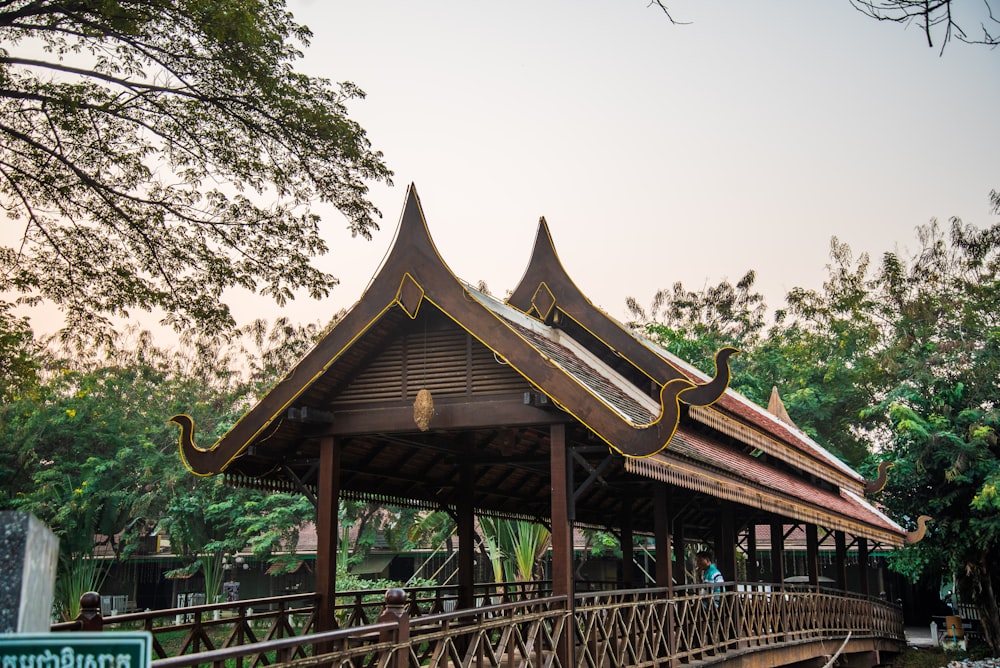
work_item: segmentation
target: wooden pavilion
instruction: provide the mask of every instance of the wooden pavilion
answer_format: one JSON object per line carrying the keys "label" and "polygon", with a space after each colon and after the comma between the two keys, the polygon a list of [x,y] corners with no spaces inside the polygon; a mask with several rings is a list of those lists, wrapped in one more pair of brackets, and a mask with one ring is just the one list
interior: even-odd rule
{"label": "wooden pavilion", "polygon": [[[208,450],[195,446],[192,420],[180,415],[182,460],[194,474],[224,474],[232,484],[306,493],[317,503],[319,628],[332,628],[339,498],[351,498],[450,511],[457,520],[459,543],[459,607],[473,607],[474,516],[483,514],[542,521],[552,529],[552,594],[572,596],[575,589],[572,542],[573,527],[609,528],[622,536],[622,586],[638,585],[630,553],[635,534],[656,539],[656,586],[683,584],[683,573],[671,557],[687,540],[713,544],[723,573],[736,574],[737,550],[754,553],[758,525],[772,527],[768,550],[779,551],[786,526],[804,525],[811,555],[826,538],[836,545],[839,584],[846,589],[847,551],[853,545],[863,569],[871,545],[890,547],[904,545],[908,533],[865,500],[866,481],[788,422],[728,389],[730,348],[717,353],[717,374],[711,378],[615,321],[591,303],[563,269],[543,218],[525,274],[506,302],[498,300],[456,277],[439,255],[429,233],[415,188],[410,187],[393,247],[358,303],[280,382]],[[749,559],[748,580],[759,579]],[[809,576],[816,583],[818,570],[811,564]]]}

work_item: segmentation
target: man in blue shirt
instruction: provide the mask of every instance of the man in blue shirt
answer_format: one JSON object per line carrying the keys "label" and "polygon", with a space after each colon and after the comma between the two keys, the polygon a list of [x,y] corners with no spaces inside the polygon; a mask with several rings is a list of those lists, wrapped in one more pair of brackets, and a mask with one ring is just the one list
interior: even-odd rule
{"label": "man in blue shirt", "polygon": [[717,595],[714,598],[717,607],[720,602],[724,577],[719,569],[713,562],[713,556],[712,552],[705,550],[697,553],[696,558],[696,562],[698,570],[703,572],[702,581],[712,586],[703,589],[704,593],[713,593]]}

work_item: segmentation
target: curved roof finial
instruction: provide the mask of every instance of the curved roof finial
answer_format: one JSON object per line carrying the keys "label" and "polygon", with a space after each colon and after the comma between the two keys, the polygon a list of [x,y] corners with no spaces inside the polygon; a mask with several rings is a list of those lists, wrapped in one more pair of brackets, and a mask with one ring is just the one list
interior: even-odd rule
{"label": "curved roof finial", "polygon": [[885,487],[887,480],[887,470],[895,464],[887,460],[884,460],[879,463],[878,470],[878,474],[875,480],[866,481],[865,488],[865,494],[874,494],[881,491]]}
{"label": "curved roof finial", "polygon": [[925,537],[927,529],[927,524],[934,521],[932,517],[926,515],[922,515],[917,518],[918,529],[906,533],[905,544],[910,545],[920,542]]}

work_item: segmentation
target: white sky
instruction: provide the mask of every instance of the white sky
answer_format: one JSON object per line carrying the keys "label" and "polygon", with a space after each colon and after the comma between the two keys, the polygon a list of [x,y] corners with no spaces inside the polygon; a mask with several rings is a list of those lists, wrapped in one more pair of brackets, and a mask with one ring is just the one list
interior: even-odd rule
{"label": "white sky", "polygon": [[[291,0],[290,10],[315,33],[302,69],[337,81],[352,80],[369,94],[350,109],[395,172],[395,187],[372,190],[385,222],[373,241],[350,240],[337,216],[327,217],[332,253],[322,263],[343,281],[332,300],[339,308],[357,300],[392,240],[407,183],[416,183],[434,241],[453,272],[470,281],[485,280],[497,296],[516,286],[528,259],[539,216],[546,216],[563,264],[590,299],[616,317],[624,317],[627,295],[647,305],[656,291],[681,280],[689,290],[740,277],[753,267],[772,311],[790,288],[821,286],[831,235],[875,256],[896,246],[914,247],[916,225],[957,215],[982,227],[990,223],[988,191],[1000,187],[1000,51],[952,42],[943,52],[929,48],[919,29],[869,20],[843,0],[673,2],[673,15],[692,24],[676,27],[645,0],[560,0],[493,3],[437,0]],[[313,319],[327,312],[308,300],[294,307]],[[246,307],[263,314],[272,310],[262,297]]]}
{"label": "white sky", "polygon": [[286,315],[297,321],[321,321],[357,300],[391,243],[408,183],[416,183],[433,238],[452,271],[470,281],[484,280],[499,297],[517,284],[529,257],[539,216],[546,216],[563,264],[582,290],[613,316],[624,319],[627,295],[647,305],[656,291],[680,280],[689,290],[740,277],[752,267],[772,312],[792,287],[820,287],[832,235],[875,256],[896,246],[914,247],[916,225],[957,215],[982,227],[997,221],[988,214],[988,191],[1000,187],[1000,51],[952,42],[943,52],[929,47],[919,29],[869,20],[843,0],[672,2],[674,17],[694,23],[677,27],[646,0],[516,0],[500,3],[448,0],[290,0],[289,8],[315,35],[300,69],[338,81],[352,80],[369,94],[349,108],[395,172],[395,187],[373,187],[372,196],[385,218],[372,242],[351,238],[337,212],[324,210],[324,231],[333,251],[319,263],[343,281],[327,303],[301,298],[282,312],[268,297],[242,297],[234,307],[238,320]]}

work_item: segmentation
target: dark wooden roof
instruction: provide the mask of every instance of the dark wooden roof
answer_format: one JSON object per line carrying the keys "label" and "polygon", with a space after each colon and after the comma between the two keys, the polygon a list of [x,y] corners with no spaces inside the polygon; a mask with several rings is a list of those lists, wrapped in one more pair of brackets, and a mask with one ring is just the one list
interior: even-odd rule
{"label": "dark wooden roof", "polygon": [[[526,272],[506,303],[477,290],[454,275],[435,249],[415,190],[411,185],[392,250],[359,302],[281,381],[208,450],[195,447],[191,421],[181,415],[181,454],[188,468],[200,475],[225,473],[232,482],[274,489],[315,489],[320,438],[336,437],[341,450],[342,492],[356,497],[431,508],[454,507],[460,493],[471,491],[478,511],[544,520],[550,513],[549,431],[551,423],[565,423],[574,473],[576,522],[598,526],[618,526],[623,513],[632,513],[636,531],[651,531],[653,485],[669,480],[676,507],[685,508],[687,526],[708,525],[718,502],[737,501],[746,520],[784,508],[789,519],[813,521],[892,544],[902,543],[904,532],[862,500],[864,480],[801,433],[728,389],[730,348],[719,352],[716,375],[710,378],[633,333],[592,305],[566,274],[543,219]],[[420,389],[430,390],[434,406],[427,431],[419,429],[414,419],[414,401]],[[716,472],[742,484],[741,495],[715,493],[705,481]],[[674,475],[680,464],[702,472],[700,480]]]}

